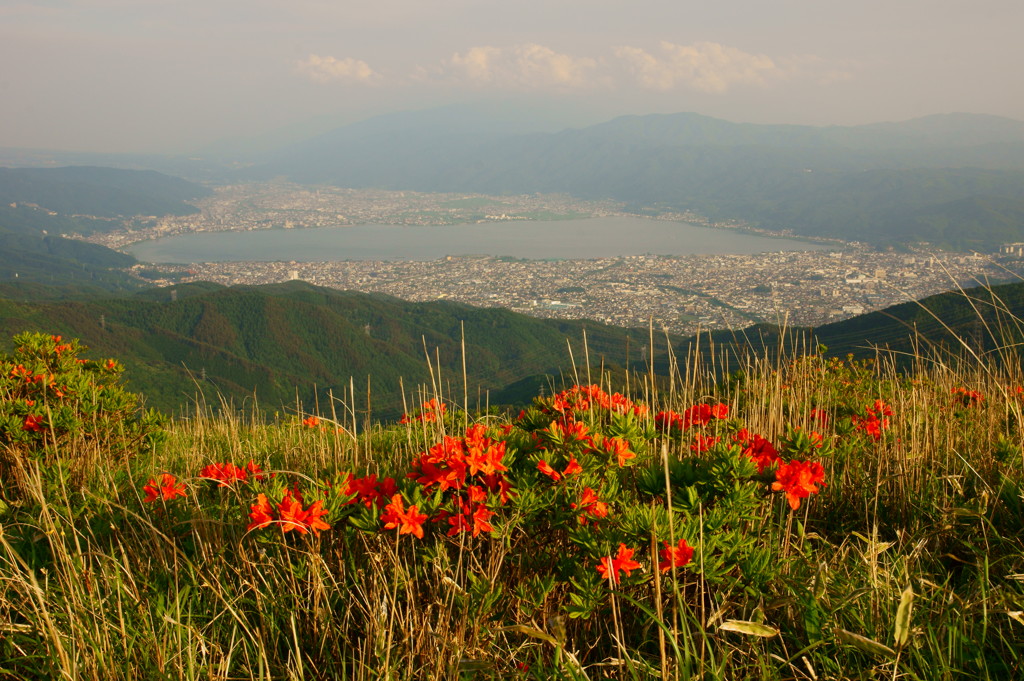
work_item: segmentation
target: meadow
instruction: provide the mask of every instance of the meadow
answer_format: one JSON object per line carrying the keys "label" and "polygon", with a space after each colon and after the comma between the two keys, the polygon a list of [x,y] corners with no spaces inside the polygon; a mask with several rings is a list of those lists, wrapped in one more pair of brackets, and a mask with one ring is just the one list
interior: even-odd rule
{"label": "meadow", "polygon": [[668,380],[643,373],[624,377],[620,385],[586,360],[524,409],[507,413],[470,407],[468,386],[441,376],[412,393],[400,422],[364,422],[352,401],[288,408],[272,419],[203,398],[174,418],[141,409],[141,398],[123,389],[123,367],[113,358],[93,357],[74,340],[24,333],[0,364],[0,679],[72,679],[1008,679],[1024,677],[1024,475],[1021,365],[1009,347],[989,355],[922,353],[906,371],[884,354],[868,361],[828,357],[823,348],[797,348],[780,358],[748,357],[742,369],[723,376],[699,356],[677,357]]}

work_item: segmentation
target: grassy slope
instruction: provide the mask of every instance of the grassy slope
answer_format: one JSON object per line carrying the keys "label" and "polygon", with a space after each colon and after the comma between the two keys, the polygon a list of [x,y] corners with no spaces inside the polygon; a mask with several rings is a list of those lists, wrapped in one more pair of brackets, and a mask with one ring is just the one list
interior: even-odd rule
{"label": "grassy slope", "polygon": [[[719,679],[1004,679],[1020,677],[1024,559],[1024,462],[1021,447],[1022,401],[1004,386],[1014,379],[985,364],[929,365],[911,377],[900,377],[889,367],[808,360],[750,365],[744,381],[724,384],[702,370],[682,371],[670,392],[635,383],[654,410],[722,400],[733,418],[675,436],[653,427],[648,416],[628,436],[638,456],[624,468],[572,446],[552,444],[536,452],[532,438],[551,418],[538,413],[516,422],[488,420],[490,436],[508,439],[508,470],[518,495],[505,507],[491,496],[493,532],[447,536],[444,525],[428,525],[423,539],[383,530],[379,511],[342,505],[325,484],[337,471],[397,476],[409,502],[433,509],[437,495],[412,496],[418,485],[404,477],[412,458],[465,426],[462,413],[441,423],[379,424],[357,435],[301,426],[295,419],[263,425],[234,415],[197,417],[171,425],[168,441],[148,456],[99,468],[81,495],[49,475],[29,474],[31,493],[17,503],[8,487],[0,543],[0,671],[21,679],[88,676],[109,679],[215,676],[243,678],[470,679],[622,678]],[[740,424],[766,436],[790,457],[821,461],[827,484],[792,512],[780,494],[719,450],[695,456],[690,446],[695,431],[727,437]],[[328,502],[330,528],[317,537],[282,534],[277,525],[245,531],[257,492],[280,496],[285,480]],[[281,473],[274,481],[218,488],[196,476],[210,462],[250,460]],[[597,575],[596,565],[622,541],[640,565],[615,588]],[[697,547],[693,559],[674,573],[658,571],[656,551],[669,536]],[[880,398],[894,410],[878,441],[853,427],[851,419]],[[147,505],[139,488],[168,471],[184,482],[185,497]],[[608,502],[608,516],[580,526],[572,508],[585,484]],[[536,471],[540,456],[561,468],[574,451],[586,471],[557,485]],[[575,414],[596,433],[624,432],[601,409]],[[788,426],[821,431],[825,447],[799,446]],[[958,386],[982,391],[986,399],[969,407],[950,394]],[[671,468],[672,498],[657,488]],[[809,417],[812,407],[829,415],[828,425]]]}

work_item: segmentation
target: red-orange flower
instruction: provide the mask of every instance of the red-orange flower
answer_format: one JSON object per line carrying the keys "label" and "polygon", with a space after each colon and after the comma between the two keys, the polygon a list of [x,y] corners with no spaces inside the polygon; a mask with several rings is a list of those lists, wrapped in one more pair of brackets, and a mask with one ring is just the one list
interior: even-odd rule
{"label": "red-orange flower", "polygon": [[573,503],[569,506],[573,509],[583,511],[578,517],[580,524],[586,524],[588,516],[593,519],[597,519],[607,517],[609,512],[607,504],[599,499],[595,491],[589,487],[585,487],[583,491],[583,495],[579,503]]}
{"label": "red-orange flower", "polygon": [[45,417],[41,415],[27,415],[24,420],[22,427],[22,431],[36,432],[40,432],[44,430],[43,422]]}
{"label": "red-orange flower", "polygon": [[631,450],[629,441],[616,437],[603,437],[601,443],[601,447],[606,454],[617,457],[619,467],[625,466],[627,461],[636,457],[636,454]]}
{"label": "red-orange flower", "polygon": [[811,410],[809,415],[811,420],[820,423],[823,427],[827,427],[830,419],[828,413],[821,409],[816,408]]}
{"label": "red-orange flower", "polygon": [[311,428],[317,427],[320,423],[320,419],[314,415],[312,415],[302,420],[302,425],[306,427]]}
{"label": "red-orange flower", "polygon": [[247,530],[264,528],[275,522],[279,524],[283,534],[293,530],[300,534],[306,534],[310,531],[317,535],[320,531],[330,529],[329,525],[321,519],[329,512],[322,508],[322,501],[316,501],[307,509],[303,509],[303,502],[301,494],[286,489],[284,497],[275,510],[271,505],[265,494],[258,494],[257,503],[251,506],[249,516],[252,522],[248,525]]}
{"label": "red-orange flower", "polygon": [[405,510],[401,494],[394,494],[390,503],[386,506],[384,512],[381,516],[381,520],[385,522],[384,529],[398,529],[399,534],[411,534],[422,539],[424,535],[422,525],[429,517],[425,514],[419,513],[417,505],[411,505]]}
{"label": "red-orange flower", "polygon": [[537,465],[537,469],[542,473],[550,478],[555,482],[558,482],[563,476],[549,464],[544,460],[540,460]]}
{"label": "red-orange flower", "polygon": [[963,387],[957,387],[950,390],[954,396],[954,400],[963,406],[968,408],[976,406],[981,403],[985,399],[983,394],[978,391],[970,390]]}
{"label": "red-orange flower", "polygon": [[229,462],[215,463],[205,466],[200,472],[200,477],[218,482],[220,487],[226,487],[231,485],[235,482],[247,482],[251,475],[253,479],[261,480],[266,476],[260,467],[250,460],[243,469]]}
{"label": "red-orange flower", "polygon": [[460,512],[446,517],[451,527],[447,533],[451,537],[461,532],[471,532],[473,537],[477,537],[481,532],[492,532],[493,528],[488,521],[495,514],[483,504],[467,504],[463,502],[460,506]]}
{"label": "red-orange flower", "polygon": [[680,539],[676,546],[670,546],[667,541],[663,541],[664,548],[659,552],[659,556],[662,560],[658,563],[662,572],[667,571],[673,567],[683,567],[691,561],[694,552],[694,548],[687,545],[685,539]]}
{"label": "red-orange flower", "polygon": [[695,453],[702,453],[708,450],[720,442],[720,437],[716,437],[706,436],[700,433],[696,433],[694,441],[690,446],[690,449]]}
{"label": "red-orange flower", "polygon": [[801,499],[819,491],[818,484],[825,486],[824,479],[824,470],[820,463],[794,460],[788,463],[780,465],[776,472],[776,480],[771,487],[775,491],[784,491],[790,506],[794,510],[799,508]]}
{"label": "red-orange flower", "polygon": [[762,473],[780,460],[778,452],[770,441],[758,434],[752,434],[744,428],[738,431],[733,437],[733,441],[739,444],[743,447],[742,453],[757,465],[758,474]]}
{"label": "red-orange flower", "polygon": [[247,527],[247,530],[257,529],[269,526],[273,521],[273,509],[266,495],[262,493],[258,495],[256,504],[251,505],[249,516],[252,521]]}
{"label": "red-orange flower", "polygon": [[407,414],[403,414],[399,424],[408,424],[413,421],[429,422],[435,422],[446,413],[447,409],[446,405],[434,398],[423,403],[420,415],[411,419]]}
{"label": "red-orange flower", "polygon": [[620,543],[615,559],[609,556],[602,558],[600,563],[596,567],[597,571],[606,579],[610,579],[617,584],[619,580],[619,572],[625,572],[626,576],[630,575],[632,570],[641,568],[641,565],[632,559],[635,550],[626,548],[625,543]]}
{"label": "red-orange flower", "polygon": [[322,502],[318,500],[311,505],[305,512],[305,522],[309,529],[318,535],[321,530],[327,530],[331,527],[321,518],[329,513],[327,510],[322,508]]}
{"label": "red-orange flower", "polygon": [[154,502],[159,498],[166,500],[171,500],[179,496],[185,496],[186,490],[184,483],[178,483],[176,477],[170,474],[163,473],[159,485],[154,479],[150,479],[143,489],[146,494],[144,502]]}

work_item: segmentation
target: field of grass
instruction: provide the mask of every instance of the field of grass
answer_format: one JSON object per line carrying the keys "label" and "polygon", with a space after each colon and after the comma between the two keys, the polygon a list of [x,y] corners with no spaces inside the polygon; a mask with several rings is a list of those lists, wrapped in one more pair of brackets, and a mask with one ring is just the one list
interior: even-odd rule
{"label": "field of grass", "polygon": [[270,421],[204,404],[177,421],[135,416],[114,361],[78,361],[77,348],[46,336],[32,336],[0,366],[0,678],[23,679],[1011,679],[1024,677],[1024,467],[1021,426],[1024,397],[1019,361],[920,359],[913,373],[898,373],[887,360],[856,362],[803,353],[773,363],[751,359],[743,372],[717,378],[698,357],[681,357],[668,385],[641,374],[613,387],[594,369],[578,366],[575,386],[556,389],[519,414],[467,414],[464,397],[426,389],[411,397],[404,422],[364,423],[342,402]]}

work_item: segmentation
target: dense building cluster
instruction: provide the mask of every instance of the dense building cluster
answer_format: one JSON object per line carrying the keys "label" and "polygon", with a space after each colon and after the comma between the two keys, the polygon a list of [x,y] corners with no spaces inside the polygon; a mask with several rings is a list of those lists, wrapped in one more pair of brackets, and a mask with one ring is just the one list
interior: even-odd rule
{"label": "dense building cluster", "polygon": [[[866,244],[834,243],[824,250],[746,255],[628,256],[573,260],[527,260],[481,256],[459,256],[427,261],[222,262],[191,264],[187,278],[169,276],[181,267],[157,266],[169,274],[157,284],[203,279],[226,284],[263,284],[298,279],[322,286],[366,292],[382,292],[411,301],[450,300],[479,306],[502,307],[540,317],[592,319],[623,326],[644,326],[651,323],[674,332],[691,333],[699,329],[743,328],[756,321],[816,326],[948,290],[1008,278],[1008,263],[1020,260],[1012,250],[992,257],[933,251],[923,247],[902,252],[879,252]],[[269,183],[219,187],[214,195],[199,202],[197,215],[133,220],[124,229],[91,236],[90,240],[118,249],[143,240],[193,232],[335,226],[345,224],[441,225],[479,221],[542,220],[619,215],[623,206],[611,201],[583,201],[560,195],[489,196],[315,187]],[[659,218],[726,228],[748,227],[734,223],[715,224],[689,213],[671,213]]]}
{"label": "dense building cluster", "polygon": [[205,280],[228,284],[266,284],[297,279],[338,289],[385,293],[411,301],[450,300],[480,306],[506,308],[540,317],[597,320],[621,326],[645,326],[651,323],[677,333],[691,333],[698,329],[742,328],[756,321],[815,326],[993,278],[1005,278],[1008,274],[999,264],[981,256],[944,253],[881,253],[851,245],[843,250],[706,256],[638,256],[581,260],[540,261],[474,256],[446,258],[432,261],[242,262],[191,264],[188,280]]}

